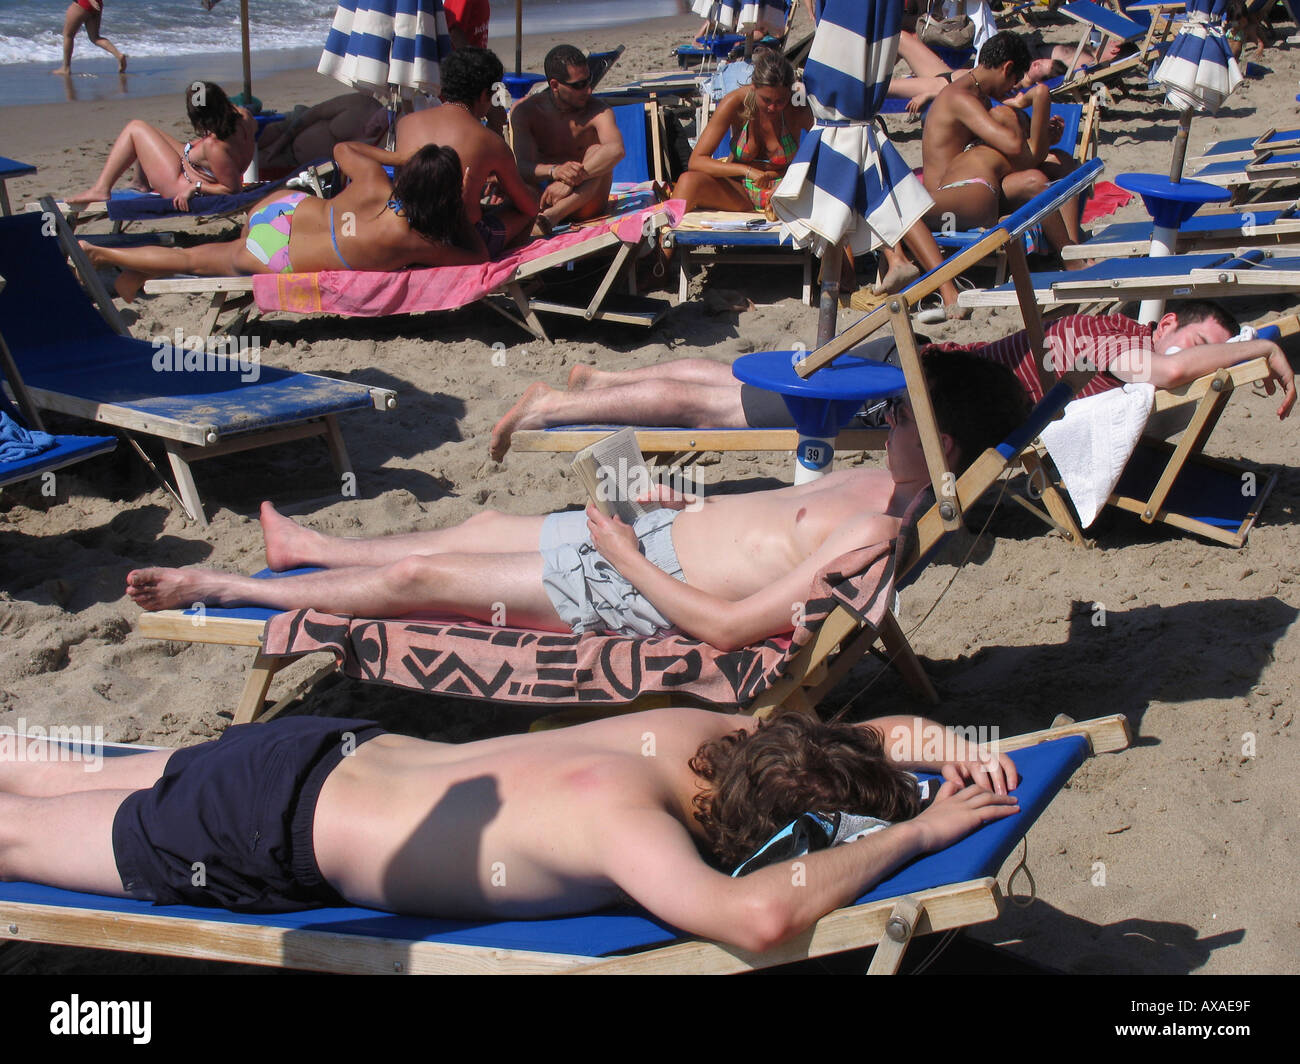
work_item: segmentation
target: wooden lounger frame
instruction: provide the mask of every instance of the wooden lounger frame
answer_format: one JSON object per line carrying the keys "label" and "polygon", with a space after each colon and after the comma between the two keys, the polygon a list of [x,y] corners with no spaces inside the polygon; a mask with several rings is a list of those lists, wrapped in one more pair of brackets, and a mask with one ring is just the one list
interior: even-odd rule
{"label": "wooden lounger frame", "polygon": [[[0,921],[12,940],[349,974],[726,974],[750,971],[877,945],[867,974],[894,974],[913,937],[996,920],[1003,900],[996,879],[986,877],[836,910],[822,918],[806,932],[765,953],[757,954],[701,940],[681,940],[637,953],[598,957],[384,938],[167,916],[165,907],[146,914],[0,901]],[[1132,740],[1126,718],[1116,715],[1000,740],[1000,750],[1009,751],[1072,735],[1085,736],[1092,755],[1126,749]]]}
{"label": "wooden lounger frame", "polygon": [[[641,300],[634,306],[604,305],[616,280],[627,270],[628,295],[635,296],[635,274],[627,269],[634,244],[624,243],[613,229],[578,247],[565,248],[522,264],[499,289],[483,298],[482,302],[541,341],[550,340],[536,313],[541,312],[647,327],[653,326],[668,307],[663,301]],[[198,327],[199,336],[238,331],[253,314],[253,277],[212,278],[187,277],[146,280],[143,290],[149,294],[196,294],[209,296],[209,305]],[[580,307],[527,294],[525,285],[545,271],[579,259],[596,255],[614,248],[618,248],[591,301]],[[650,216],[655,229],[666,223],[667,213]],[[220,318],[229,312],[234,316],[222,325]],[[581,226],[601,224],[599,219]],[[504,301],[492,296],[505,296]]]}

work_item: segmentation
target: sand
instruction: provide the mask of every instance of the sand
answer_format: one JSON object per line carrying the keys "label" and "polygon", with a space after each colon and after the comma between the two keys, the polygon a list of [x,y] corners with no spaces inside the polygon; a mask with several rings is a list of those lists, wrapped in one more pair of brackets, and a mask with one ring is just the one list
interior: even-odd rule
{"label": "sand", "polygon": [[[1209,449],[1279,474],[1277,486],[1245,549],[1234,550],[1109,514],[1093,527],[1094,550],[1070,547],[1003,498],[983,535],[965,537],[928,569],[902,599],[902,618],[944,699],[932,714],[946,723],[998,727],[1004,735],[1047,726],[1058,712],[1079,719],[1124,712],[1137,735],[1133,748],[1086,764],[1029,835],[1028,859],[1039,899],[975,933],[1035,961],[1069,972],[1271,973],[1297,970],[1294,811],[1300,804],[1293,699],[1298,677],[1296,516],[1300,493],[1294,421],[1278,424],[1273,400],[1245,393],[1232,401]],[[577,361],[622,369],[689,355],[721,359],[814,338],[815,312],[799,304],[795,269],[714,269],[701,297],[672,310],[652,331],[552,319],[553,343],[538,343],[481,306],[453,314],[374,321],[270,317],[253,325],[267,363],[392,387],[401,394],[396,412],[352,415],[344,424],[361,494],[341,498],[323,447],[315,442],[201,463],[197,475],[213,521],[205,531],[192,524],[130,449],[59,475],[55,499],[42,496],[39,483],[6,490],[0,503],[4,651],[0,652],[0,726],[100,724],[108,740],[182,746],[216,736],[229,724],[248,658],[232,649],[152,642],[134,633],[138,610],[123,594],[124,575],[135,566],[201,564],[248,572],[263,565],[256,504],[267,497],[316,528],[347,535],[397,532],[460,521],[484,507],[531,514],[581,502],[582,491],[559,458],[522,453],[490,462],[486,444],[492,424],[531,380],[560,384]],[[10,184],[15,203],[87,187],[121,124],[136,116],[183,134],[179,85],[173,96],[0,109],[5,154],[38,164],[40,174]],[[454,741],[528,725],[518,712],[370,687],[337,678],[309,693],[295,712],[371,717],[410,734]],[[1263,55],[1271,74],[1245,83],[1218,115],[1194,121],[1191,145],[1296,124],[1294,97],[1300,53],[1281,49]],[[1100,143],[1108,174],[1167,168],[1175,116],[1158,95],[1136,87],[1105,116]],[[696,22],[684,18],[592,35],[583,46],[629,45],[610,81],[669,66],[671,49]],[[859,667],[825,708],[856,698],[854,713],[927,712],[892,675],[869,663]],[[163,963],[14,944],[0,960],[9,970],[163,970]],[[158,296],[126,309],[134,335],[147,338],[198,324],[200,301]],[[790,457],[738,455],[705,466],[710,483],[778,484],[790,471]],[[335,83],[305,71],[262,79],[257,94],[284,109],[334,95]],[[929,330],[937,339],[984,340],[1016,330],[1017,313],[1001,311]],[[1299,299],[1289,296],[1233,302],[1243,321],[1295,312]],[[908,161],[919,161],[919,126],[890,119]],[[535,67],[550,41],[530,39],[524,60]],[[315,668],[310,659],[283,674],[292,683]],[[1136,201],[1116,217],[1145,217]]]}

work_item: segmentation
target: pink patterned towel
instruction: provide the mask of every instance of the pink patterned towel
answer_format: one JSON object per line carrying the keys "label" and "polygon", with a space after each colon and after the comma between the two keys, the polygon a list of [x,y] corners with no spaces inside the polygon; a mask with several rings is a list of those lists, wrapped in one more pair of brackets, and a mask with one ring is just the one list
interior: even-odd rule
{"label": "pink patterned towel", "polygon": [[324,312],[348,316],[378,317],[394,314],[452,310],[472,303],[509,282],[519,267],[535,259],[572,249],[574,258],[582,256],[582,246],[613,230],[624,243],[635,243],[656,229],[656,216],[666,216],[662,224],[676,224],[682,216],[683,201],[670,202],[643,208],[594,225],[571,229],[512,250],[499,260],[463,267],[422,268],[397,271],[328,271],[312,274],[258,274],[253,277],[254,296],[259,310],[298,313]]}
{"label": "pink patterned towel", "polygon": [[894,542],[867,546],[841,557],[818,574],[798,628],[791,635],[775,637],[737,651],[724,652],[680,633],[645,639],[593,634],[565,635],[436,619],[367,620],[342,617],[306,610],[277,615],[268,625],[264,640],[267,655],[294,656],[325,649],[335,653],[348,676],[436,693],[506,702],[551,705],[628,703],[648,693],[680,695],[718,705],[744,706],[782,677],[791,659],[812,639],[825,617],[840,603],[871,628],[878,626],[892,600]]}

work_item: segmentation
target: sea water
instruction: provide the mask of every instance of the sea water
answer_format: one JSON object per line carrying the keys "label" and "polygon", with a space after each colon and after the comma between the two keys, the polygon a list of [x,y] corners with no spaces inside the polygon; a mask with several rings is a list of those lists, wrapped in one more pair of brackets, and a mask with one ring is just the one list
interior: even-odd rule
{"label": "sea water", "polygon": [[[117,76],[114,62],[81,32],[75,46],[71,84],[48,73],[62,61],[62,27],[66,5],[62,0],[0,0],[0,106],[68,99],[89,100],[124,94],[148,95],[166,91],[190,77],[211,77],[238,91],[240,39],[239,0],[223,0],[207,11],[198,0],[105,0],[101,32],[131,59],[125,84]],[[315,65],[337,8],[328,0],[249,0],[250,45],[255,75]],[[552,33],[612,26],[683,13],[690,9],[686,0],[523,0],[524,34]],[[515,6],[512,0],[496,0],[490,25],[491,44],[507,64],[513,54]]]}

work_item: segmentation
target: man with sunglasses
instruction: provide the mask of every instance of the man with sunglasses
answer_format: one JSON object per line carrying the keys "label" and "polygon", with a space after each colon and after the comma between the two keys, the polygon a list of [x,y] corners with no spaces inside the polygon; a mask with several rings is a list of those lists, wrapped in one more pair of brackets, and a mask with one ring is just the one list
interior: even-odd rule
{"label": "man with sunglasses", "polygon": [[510,119],[518,168],[525,181],[542,188],[536,235],[547,235],[560,222],[586,220],[604,214],[615,168],[626,152],[612,109],[592,95],[592,78],[586,56],[570,44],[553,47],[543,62],[549,90],[531,95],[514,107]]}

